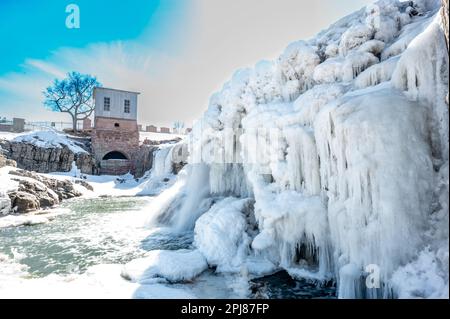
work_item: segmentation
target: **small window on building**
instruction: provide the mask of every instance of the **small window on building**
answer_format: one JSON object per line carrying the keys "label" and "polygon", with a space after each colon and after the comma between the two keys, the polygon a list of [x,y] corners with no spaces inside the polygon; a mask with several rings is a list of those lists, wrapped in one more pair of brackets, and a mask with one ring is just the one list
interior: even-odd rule
{"label": "small window on building", "polygon": [[124,113],[130,113],[130,100],[124,100]]}
{"label": "small window on building", "polygon": [[120,127],[120,124],[119,123],[115,123],[114,126],[115,127]]}
{"label": "small window on building", "polygon": [[110,111],[110,98],[108,97],[104,97],[104,111]]}

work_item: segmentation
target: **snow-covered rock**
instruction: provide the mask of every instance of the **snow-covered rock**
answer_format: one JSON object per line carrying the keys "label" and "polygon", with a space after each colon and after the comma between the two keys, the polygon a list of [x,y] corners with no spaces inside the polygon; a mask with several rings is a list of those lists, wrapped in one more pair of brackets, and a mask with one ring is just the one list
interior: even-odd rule
{"label": "snow-covered rock", "polygon": [[15,137],[11,142],[31,144],[38,147],[45,148],[61,148],[64,146],[68,147],[73,153],[84,153],[87,151],[80,146],[80,145],[69,139],[66,135],[59,133],[55,131],[37,131],[29,134],[25,134]]}
{"label": "snow-covered rock", "polygon": [[[0,169],[0,216],[12,213],[20,214],[45,208],[51,207],[59,203],[62,200],[80,196],[83,194],[76,189],[71,181],[64,179],[60,180],[48,177],[32,172],[11,167],[6,166]],[[83,187],[91,187],[83,182]]]}

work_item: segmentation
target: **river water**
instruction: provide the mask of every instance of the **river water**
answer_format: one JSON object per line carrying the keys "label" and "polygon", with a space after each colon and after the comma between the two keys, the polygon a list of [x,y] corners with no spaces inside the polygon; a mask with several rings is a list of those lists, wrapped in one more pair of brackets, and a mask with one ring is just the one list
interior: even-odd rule
{"label": "river water", "polygon": [[[76,199],[65,201],[58,209],[62,213],[48,223],[26,226],[0,228],[0,253],[13,259],[26,269],[27,280],[47,278],[56,275],[63,277],[85,273],[91,266],[110,264],[124,264],[136,258],[144,256],[147,251],[158,249],[179,249],[192,247],[193,237],[192,232],[176,234],[166,229],[150,229],[145,226],[149,212],[145,208],[153,201],[153,197],[107,197],[109,198]],[[318,287],[310,282],[293,280],[284,272],[265,277],[242,282],[236,277],[215,274],[212,270],[208,270],[193,281],[186,283],[170,284],[174,288],[187,289],[191,295],[201,298],[230,298],[243,297],[242,293],[253,298],[334,298],[336,288],[327,286]],[[2,265],[0,259],[0,275]]]}

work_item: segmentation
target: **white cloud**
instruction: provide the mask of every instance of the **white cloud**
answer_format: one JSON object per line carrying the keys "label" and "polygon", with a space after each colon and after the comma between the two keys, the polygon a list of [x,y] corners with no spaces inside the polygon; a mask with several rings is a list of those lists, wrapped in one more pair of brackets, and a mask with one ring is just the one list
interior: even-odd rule
{"label": "white cloud", "polygon": [[52,76],[57,78],[61,78],[65,75],[59,67],[50,63],[40,60],[32,59],[28,59],[24,62],[26,66],[35,68],[35,69]]}

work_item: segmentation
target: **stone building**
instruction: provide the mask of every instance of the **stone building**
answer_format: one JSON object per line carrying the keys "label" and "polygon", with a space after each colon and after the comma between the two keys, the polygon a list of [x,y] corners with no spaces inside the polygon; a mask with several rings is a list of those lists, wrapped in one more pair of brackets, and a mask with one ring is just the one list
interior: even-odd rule
{"label": "stone building", "polygon": [[146,126],[146,132],[155,132],[156,134],[157,130],[157,127],[153,125],[150,125]]}
{"label": "stone building", "polygon": [[139,134],[137,122],[137,100],[139,93],[108,88],[96,87],[94,91],[95,109],[94,126],[91,137],[92,146],[92,150],[101,174],[120,175],[129,172],[134,172],[135,166],[135,156],[139,150]]}
{"label": "stone building", "polygon": [[19,133],[24,132],[25,128],[25,120],[22,118],[13,118],[12,122],[4,122],[6,123],[0,122],[0,131],[7,132],[12,132]]}

